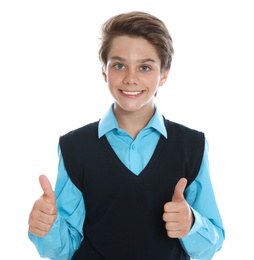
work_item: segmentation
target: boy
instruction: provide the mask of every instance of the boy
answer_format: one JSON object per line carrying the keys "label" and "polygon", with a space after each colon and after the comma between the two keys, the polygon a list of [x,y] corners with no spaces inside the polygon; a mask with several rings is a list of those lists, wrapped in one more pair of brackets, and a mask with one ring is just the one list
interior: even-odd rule
{"label": "boy", "polygon": [[221,249],[224,239],[224,229],[215,198],[209,174],[206,138],[203,133],[165,119],[159,112],[154,100],[158,90],[166,82],[171,64],[173,53],[172,39],[164,23],[157,18],[144,12],[130,12],[114,16],[102,25],[102,36],[99,56],[102,63],[102,74],[114,101],[106,115],[97,122],[92,123],[70,132],[61,137],[59,141],[59,170],[54,192],[46,176],[41,175],[39,179],[44,194],[35,202],[29,218],[29,237],[36,247],[40,255],[52,259],[76,259],[143,260],[157,260],[210,259]]}

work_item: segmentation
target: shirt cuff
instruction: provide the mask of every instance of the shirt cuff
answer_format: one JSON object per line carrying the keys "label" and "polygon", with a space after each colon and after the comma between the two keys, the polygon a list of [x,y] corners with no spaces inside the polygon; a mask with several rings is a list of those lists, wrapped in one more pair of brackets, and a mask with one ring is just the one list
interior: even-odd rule
{"label": "shirt cuff", "polygon": [[[58,214],[57,213],[57,217],[51,229],[48,234],[44,237],[40,237],[28,232],[28,236],[29,238],[33,243],[37,249],[38,252],[41,257],[45,257],[58,255],[57,254],[57,252],[61,246],[61,242],[59,234],[60,219]],[[54,246],[54,247],[51,246],[55,245]]]}
{"label": "shirt cuff", "polygon": [[194,223],[188,234],[185,236],[187,237],[195,233],[203,226],[202,222],[202,218],[200,214],[195,210],[191,207],[191,209],[193,213],[194,219]]}

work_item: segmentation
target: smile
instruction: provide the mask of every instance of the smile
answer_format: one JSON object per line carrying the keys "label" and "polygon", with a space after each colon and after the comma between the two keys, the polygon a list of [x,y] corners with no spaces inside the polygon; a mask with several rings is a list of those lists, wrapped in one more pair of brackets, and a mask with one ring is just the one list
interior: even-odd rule
{"label": "smile", "polygon": [[134,95],[132,96],[137,95],[138,95],[142,93],[142,91],[135,91],[131,92],[125,91],[123,91],[121,92],[127,95]]}

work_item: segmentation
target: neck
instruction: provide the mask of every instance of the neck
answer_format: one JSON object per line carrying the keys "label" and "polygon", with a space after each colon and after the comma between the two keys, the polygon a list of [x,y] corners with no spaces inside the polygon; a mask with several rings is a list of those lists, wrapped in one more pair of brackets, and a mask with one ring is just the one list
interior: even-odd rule
{"label": "neck", "polygon": [[138,134],[148,123],[152,117],[155,111],[154,105],[147,108],[142,107],[142,108],[137,111],[131,111],[131,112],[123,110],[115,105],[114,109],[114,113],[116,117],[119,127],[127,132],[134,140]]}

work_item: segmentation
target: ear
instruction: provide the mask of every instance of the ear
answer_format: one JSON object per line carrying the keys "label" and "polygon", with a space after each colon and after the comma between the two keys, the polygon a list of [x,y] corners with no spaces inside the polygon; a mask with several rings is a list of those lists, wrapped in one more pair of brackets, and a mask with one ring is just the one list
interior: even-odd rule
{"label": "ear", "polygon": [[169,70],[165,70],[161,75],[161,80],[160,78],[159,86],[165,85],[163,84],[166,82],[169,72]]}
{"label": "ear", "polygon": [[102,74],[105,82],[107,83],[107,74],[106,74],[104,66],[102,68]]}

